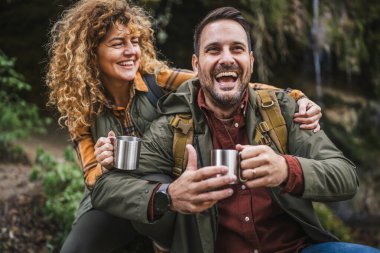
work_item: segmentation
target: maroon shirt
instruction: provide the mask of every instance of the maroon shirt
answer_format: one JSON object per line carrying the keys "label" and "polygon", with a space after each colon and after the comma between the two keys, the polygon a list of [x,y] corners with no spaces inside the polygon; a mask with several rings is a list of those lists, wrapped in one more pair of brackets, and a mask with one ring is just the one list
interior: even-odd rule
{"label": "maroon shirt", "polygon": [[[230,197],[218,202],[219,219],[217,239],[215,243],[215,252],[220,253],[257,253],[261,252],[268,253],[289,253],[300,252],[301,249],[308,245],[309,239],[302,229],[300,225],[282,210],[275,200],[272,199],[269,188],[264,187],[249,189],[244,185],[240,184],[232,185],[235,193]],[[212,111],[211,112],[205,103],[204,92],[200,89],[198,99],[198,104],[204,113],[212,133],[213,147],[216,149],[235,149],[236,144],[242,144],[244,145],[249,143],[246,131],[245,122],[245,112],[248,100],[248,93],[246,92],[242,102],[232,119],[226,121],[216,118]],[[298,195],[302,193],[303,189],[303,177],[301,167],[298,161],[295,157],[284,155],[289,169],[289,176],[287,181],[283,188],[283,192]]]}

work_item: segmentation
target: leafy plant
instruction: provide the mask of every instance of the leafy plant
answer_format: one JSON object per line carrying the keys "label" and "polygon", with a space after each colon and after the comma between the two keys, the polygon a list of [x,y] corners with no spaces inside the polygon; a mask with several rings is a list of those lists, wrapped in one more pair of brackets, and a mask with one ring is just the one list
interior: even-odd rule
{"label": "leafy plant", "polygon": [[65,156],[64,161],[59,162],[53,157],[47,153],[42,149],[37,149],[37,158],[30,177],[31,180],[42,180],[43,189],[46,199],[44,211],[47,218],[58,225],[59,230],[55,236],[55,240],[54,244],[58,246],[62,243],[70,230],[73,221],[75,216],[75,212],[81,199],[84,187],[82,173],[75,159],[74,153],[72,148],[69,145],[65,150]]}
{"label": "leafy plant", "polygon": [[2,157],[10,159],[18,154],[19,150],[13,148],[11,142],[15,140],[24,138],[28,136],[33,132],[41,133],[45,130],[44,126],[50,120],[40,119],[37,106],[29,103],[21,98],[20,94],[31,90],[31,85],[25,82],[23,76],[14,69],[15,59],[7,57],[1,50],[0,52],[0,121],[0,152],[2,153]]}
{"label": "leafy plant", "polygon": [[[34,181],[38,179],[42,181],[44,195],[46,196],[44,211],[48,222],[54,222],[58,227],[58,231],[54,236],[54,240],[50,243],[49,248],[54,251],[60,248],[68,234],[71,228],[75,215],[77,209],[82,196],[84,186],[82,173],[75,159],[74,153],[72,148],[69,145],[65,150],[64,161],[59,161],[46,152],[42,149],[37,149],[37,156],[35,164],[30,175],[30,180]],[[139,235],[135,240],[127,245],[128,246],[119,253],[143,253],[153,252],[151,241],[147,238]]]}
{"label": "leafy plant", "polygon": [[349,242],[353,241],[350,228],[341,221],[325,204],[321,203],[313,203],[314,208],[320,220],[323,227],[328,231],[335,235],[340,239],[343,241]]}

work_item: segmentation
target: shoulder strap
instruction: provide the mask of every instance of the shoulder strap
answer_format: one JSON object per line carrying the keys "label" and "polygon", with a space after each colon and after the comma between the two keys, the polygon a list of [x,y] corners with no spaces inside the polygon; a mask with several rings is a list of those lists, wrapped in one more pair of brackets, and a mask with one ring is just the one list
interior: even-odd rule
{"label": "shoulder strap", "polygon": [[257,125],[256,129],[256,133],[255,140],[258,144],[269,145],[272,140],[282,155],[287,153],[287,146],[288,134],[287,130],[286,123],[282,114],[275,92],[266,90],[256,90],[257,98],[257,107],[259,110],[263,121]]}
{"label": "shoulder strap", "polygon": [[163,91],[159,86],[156,80],[156,78],[154,74],[145,74],[141,76],[143,80],[144,81],[148,88],[148,93],[147,91],[146,96],[152,105],[155,107],[157,106],[157,102],[159,98],[160,98],[165,94]]}
{"label": "shoulder strap", "polygon": [[194,135],[193,120],[190,114],[177,114],[170,122],[170,124],[173,128],[174,133],[173,142],[173,154],[174,162],[173,175],[178,178],[182,173],[187,164],[186,147],[187,144],[192,144]]}

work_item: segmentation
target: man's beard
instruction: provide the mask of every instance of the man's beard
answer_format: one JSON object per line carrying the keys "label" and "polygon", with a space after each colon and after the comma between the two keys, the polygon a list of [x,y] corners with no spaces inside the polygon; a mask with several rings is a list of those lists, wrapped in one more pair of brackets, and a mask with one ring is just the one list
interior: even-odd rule
{"label": "man's beard", "polygon": [[[243,72],[238,66],[228,67],[219,67],[213,70],[212,75],[203,72],[200,66],[198,66],[199,72],[199,78],[201,85],[205,90],[204,91],[208,93],[215,104],[223,108],[234,106],[240,102],[244,94],[244,92],[250,80],[250,76],[251,75],[247,74],[243,77]],[[238,89],[232,94],[223,94],[222,92],[218,92],[215,86],[214,87],[213,77],[216,73],[225,72],[229,71],[236,71],[239,73],[238,78],[240,81]]]}

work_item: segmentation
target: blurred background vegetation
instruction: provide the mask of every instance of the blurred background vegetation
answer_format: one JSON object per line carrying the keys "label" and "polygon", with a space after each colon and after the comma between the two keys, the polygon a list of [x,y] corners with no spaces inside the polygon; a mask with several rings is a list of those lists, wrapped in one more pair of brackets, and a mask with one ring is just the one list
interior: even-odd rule
{"label": "blurred background vegetation", "polygon": [[[233,6],[241,10],[252,25],[253,48],[255,59],[255,72],[252,81],[265,82],[285,88],[290,87],[300,89],[323,107],[323,128],[344,153],[357,164],[361,185],[359,193],[354,200],[328,205],[316,205],[325,226],[345,240],[365,243],[380,248],[380,139],[379,135],[380,121],[380,1],[372,0],[290,0],[286,1],[272,0],[144,0],[133,2],[148,9],[155,21],[156,43],[160,57],[169,61],[173,67],[191,68],[192,36],[194,27],[209,10],[222,6]],[[66,7],[73,4],[75,0],[0,0],[0,162],[18,162],[23,159],[21,150],[12,144],[15,140],[26,138],[31,132],[42,132],[51,117],[56,122],[55,112],[46,110],[47,92],[44,82],[45,69],[48,61],[46,47],[49,29]],[[31,179],[40,181],[44,190],[44,207],[43,220],[57,224],[52,229],[56,234],[55,238],[46,238],[44,247],[51,251],[56,251],[68,230],[83,187],[80,173],[70,147],[64,153],[64,160],[60,161],[50,155],[48,150],[38,150],[36,162],[32,160]],[[0,249],[12,249],[12,242],[7,246],[0,241]],[[0,234],[0,239],[10,239],[8,235]],[[138,251],[139,245],[128,252]]]}

